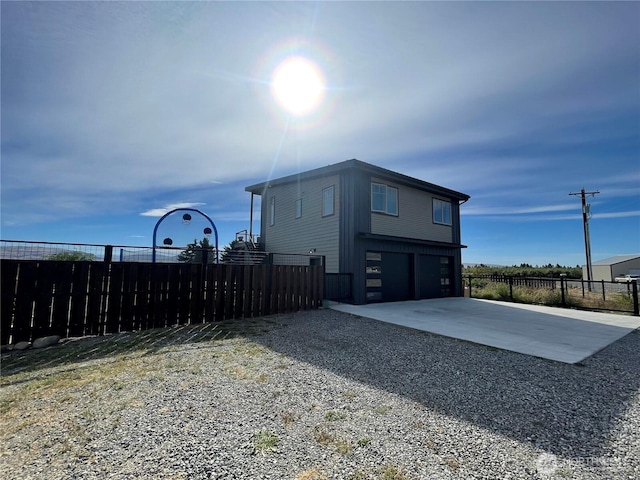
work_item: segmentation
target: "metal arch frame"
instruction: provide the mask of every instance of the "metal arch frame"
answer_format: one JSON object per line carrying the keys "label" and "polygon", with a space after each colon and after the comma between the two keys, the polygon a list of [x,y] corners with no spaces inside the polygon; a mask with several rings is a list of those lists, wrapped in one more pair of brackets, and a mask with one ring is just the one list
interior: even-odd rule
{"label": "metal arch frame", "polygon": [[207,215],[201,211],[197,209],[191,208],[178,208],[170,211],[164,214],[157,222],[154,228],[153,233],[152,263],[156,263],[156,254],[157,242],[156,244],[157,231],[160,224],[165,218],[174,213],[180,211],[188,211],[197,213],[203,216],[210,224],[213,230],[215,237],[215,247],[216,263],[218,263],[218,234],[217,229],[212,219]]}

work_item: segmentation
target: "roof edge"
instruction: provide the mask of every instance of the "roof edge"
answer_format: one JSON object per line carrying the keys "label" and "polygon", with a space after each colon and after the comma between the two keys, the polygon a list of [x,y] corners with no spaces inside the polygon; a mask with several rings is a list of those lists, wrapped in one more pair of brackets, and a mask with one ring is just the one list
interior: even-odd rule
{"label": "roof edge", "polygon": [[352,159],[283,177],[281,177],[245,187],[245,191],[256,194],[263,195],[268,187],[282,185],[318,177],[333,175],[352,169],[364,171],[371,174],[389,178],[397,183],[419,189],[441,194],[453,198],[466,201],[471,197],[466,194],[410,176],[381,167],[376,166],[356,159]]}

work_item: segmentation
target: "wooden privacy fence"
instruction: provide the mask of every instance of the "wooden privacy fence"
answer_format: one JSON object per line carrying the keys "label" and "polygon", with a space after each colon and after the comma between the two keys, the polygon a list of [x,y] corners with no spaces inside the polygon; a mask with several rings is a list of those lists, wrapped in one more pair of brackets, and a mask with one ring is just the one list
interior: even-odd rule
{"label": "wooden privacy fence", "polygon": [[0,319],[2,344],[30,341],[48,335],[67,337],[103,334],[170,326],[266,315],[318,308],[323,303],[323,266],[265,265],[182,264],[116,263],[81,261],[3,260],[0,265],[1,285]]}

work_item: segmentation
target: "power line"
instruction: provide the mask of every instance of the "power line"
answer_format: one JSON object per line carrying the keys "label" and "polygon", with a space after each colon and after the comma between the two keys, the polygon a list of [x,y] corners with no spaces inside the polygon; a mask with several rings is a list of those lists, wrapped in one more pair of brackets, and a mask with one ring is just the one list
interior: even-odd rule
{"label": "power line", "polygon": [[[579,193],[568,193],[572,196],[580,196],[581,198],[583,222],[585,244],[585,248],[587,269],[587,279],[589,283],[593,280],[590,241],[589,228],[588,222],[591,217],[590,204],[586,204],[586,196],[589,195],[594,196],[600,193],[599,191],[586,192],[583,187]],[[591,289],[591,284],[588,283],[590,291]]]}

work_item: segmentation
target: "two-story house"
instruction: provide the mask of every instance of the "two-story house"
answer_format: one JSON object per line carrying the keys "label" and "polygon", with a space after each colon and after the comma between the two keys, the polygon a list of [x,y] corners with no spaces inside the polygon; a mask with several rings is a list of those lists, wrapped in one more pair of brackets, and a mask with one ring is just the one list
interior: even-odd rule
{"label": "two-story house", "polygon": [[260,238],[265,250],[269,252],[321,255],[325,257],[326,273],[352,273],[352,301],[357,304],[462,295],[461,262],[460,205],[468,200],[468,195],[354,159],[247,187],[252,195],[261,195]]}

